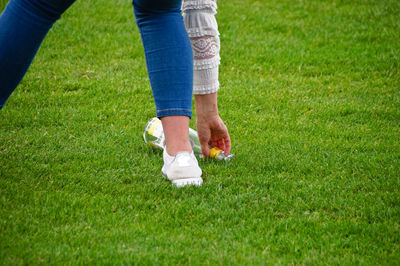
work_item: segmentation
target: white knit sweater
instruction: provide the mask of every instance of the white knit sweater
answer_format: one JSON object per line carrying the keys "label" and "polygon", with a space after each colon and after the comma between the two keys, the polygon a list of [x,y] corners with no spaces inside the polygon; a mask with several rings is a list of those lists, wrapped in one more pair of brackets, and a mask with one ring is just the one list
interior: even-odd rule
{"label": "white knit sweater", "polygon": [[184,0],[182,6],[183,15],[186,29],[190,38],[192,46],[194,66],[193,89],[193,94],[208,94],[217,92],[219,88],[218,69],[220,62],[220,42],[217,22],[214,15],[217,13],[217,5],[216,0]]}

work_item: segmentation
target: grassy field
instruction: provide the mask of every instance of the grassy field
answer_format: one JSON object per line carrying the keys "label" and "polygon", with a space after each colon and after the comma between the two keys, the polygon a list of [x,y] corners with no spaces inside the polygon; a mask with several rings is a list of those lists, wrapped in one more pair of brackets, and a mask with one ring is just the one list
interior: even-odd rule
{"label": "grassy field", "polygon": [[0,12],[3,10],[5,6],[8,1],[9,0],[0,0]]}
{"label": "grassy field", "polygon": [[229,164],[210,161],[200,161],[205,176],[203,187],[177,189],[161,177],[162,154],[143,144],[142,134],[145,124],[155,113],[139,34],[134,22],[130,1],[87,0],[75,3],[49,33],[25,78],[0,114],[0,264],[335,264],[371,264],[400,265],[400,2],[396,0],[314,0],[310,1],[290,0],[241,0],[219,1],[219,21],[222,47],[221,88],[219,95],[220,113],[230,130],[236,160]]}

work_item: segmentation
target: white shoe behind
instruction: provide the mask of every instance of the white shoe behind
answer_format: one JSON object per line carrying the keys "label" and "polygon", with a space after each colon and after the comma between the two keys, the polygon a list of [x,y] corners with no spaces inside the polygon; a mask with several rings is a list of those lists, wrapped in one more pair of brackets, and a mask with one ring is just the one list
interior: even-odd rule
{"label": "white shoe behind", "polygon": [[178,187],[182,187],[188,185],[194,185],[201,186],[203,182],[202,177],[201,179],[202,172],[199,166],[198,167],[198,162],[193,152],[192,153],[186,152],[181,152],[177,153],[174,157],[169,155],[164,148],[163,156],[164,162],[162,169],[163,175],[169,179],[174,185]]}

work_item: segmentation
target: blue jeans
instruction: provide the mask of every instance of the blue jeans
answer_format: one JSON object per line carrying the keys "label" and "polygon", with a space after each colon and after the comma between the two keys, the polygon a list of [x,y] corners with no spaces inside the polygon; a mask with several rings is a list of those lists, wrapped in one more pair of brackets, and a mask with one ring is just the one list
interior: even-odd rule
{"label": "blue jeans", "polygon": [[[144,48],[149,77],[156,106],[156,115],[160,117],[174,115],[183,115],[191,117],[193,77],[193,64],[192,51],[189,38],[186,32],[181,14],[181,0],[133,0],[134,11],[138,27],[141,35]],[[0,17],[0,109],[4,106],[5,102],[17,86],[25,74],[48,31],[61,15],[76,0],[11,0]]]}

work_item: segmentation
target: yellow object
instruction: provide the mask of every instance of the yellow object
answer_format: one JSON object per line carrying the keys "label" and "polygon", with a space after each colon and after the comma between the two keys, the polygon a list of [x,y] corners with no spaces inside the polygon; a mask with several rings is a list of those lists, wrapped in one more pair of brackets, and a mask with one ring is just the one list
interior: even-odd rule
{"label": "yellow object", "polygon": [[[158,137],[159,134],[160,136],[160,131],[162,131],[161,119],[160,121],[158,118],[154,118],[150,121],[150,125],[147,132],[148,132],[149,135],[156,137]],[[154,147],[156,146],[151,142],[149,142],[150,145]]]}
{"label": "yellow object", "polygon": [[215,147],[211,149],[210,152],[209,156],[214,159],[217,159],[219,154],[223,151],[222,150],[216,147]]}
{"label": "yellow object", "polygon": [[156,119],[154,119],[151,124],[148,130],[148,132],[149,134],[154,136],[154,132],[156,127],[160,125],[159,124],[162,122],[160,120]]}

